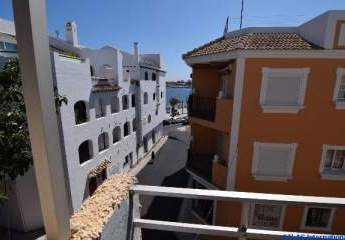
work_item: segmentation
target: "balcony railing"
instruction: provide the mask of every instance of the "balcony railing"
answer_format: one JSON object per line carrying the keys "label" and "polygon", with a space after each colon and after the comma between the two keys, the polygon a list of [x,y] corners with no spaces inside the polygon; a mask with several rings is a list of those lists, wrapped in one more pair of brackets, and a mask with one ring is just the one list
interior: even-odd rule
{"label": "balcony railing", "polygon": [[192,106],[190,116],[195,117],[211,121],[214,121],[215,117],[216,109],[216,98],[200,97],[202,96],[193,95],[192,98]]}
{"label": "balcony railing", "polygon": [[[131,190],[133,196],[145,195],[167,197],[193,199],[205,199],[223,201],[240,202],[247,205],[251,203],[275,204],[296,205],[310,205],[324,207],[345,208],[345,198],[305,196],[274,194],[256,193],[229,191],[194,189],[136,185]],[[199,235],[208,235],[232,237],[241,237],[251,239],[280,239],[284,236],[311,236],[326,237],[330,235],[304,232],[292,232],[280,230],[258,229],[248,227],[248,216],[244,216],[242,226],[234,226],[230,227],[177,222],[166,221],[147,219],[142,219],[137,215],[133,215],[133,229],[147,229],[178,232],[189,233]],[[337,238],[344,237],[344,235],[333,235]]]}

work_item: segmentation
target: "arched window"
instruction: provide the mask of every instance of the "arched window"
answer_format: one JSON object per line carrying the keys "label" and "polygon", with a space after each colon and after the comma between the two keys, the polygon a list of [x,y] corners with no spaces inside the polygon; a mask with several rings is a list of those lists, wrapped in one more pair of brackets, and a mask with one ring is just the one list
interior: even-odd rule
{"label": "arched window", "polygon": [[146,91],[144,94],[144,104],[148,104],[148,94]]}
{"label": "arched window", "polygon": [[115,143],[121,140],[121,130],[120,126],[116,126],[113,130],[113,143]]}
{"label": "arched window", "polygon": [[156,134],[154,130],[152,132],[152,142],[155,143],[156,141]]}
{"label": "arched window", "polygon": [[153,100],[157,99],[156,98],[156,94],[154,92],[153,94]]}
{"label": "arched window", "polygon": [[108,148],[109,146],[109,140],[108,133],[104,132],[102,133],[98,136],[98,144],[99,152],[100,152]]}
{"label": "arched window", "polygon": [[90,67],[90,72],[91,76],[95,76],[94,73],[94,68],[91,64]]}
{"label": "arched window", "polygon": [[132,121],[132,124],[133,132],[136,131],[136,119],[135,117]]}
{"label": "arched window", "polygon": [[128,122],[127,121],[124,125],[123,130],[124,128],[123,132],[124,130],[124,137],[128,136],[130,133],[130,123]]}
{"label": "arched window", "polygon": [[132,107],[135,107],[136,105],[135,98],[135,94],[132,94],[131,97],[131,103]]}
{"label": "arched window", "polygon": [[104,117],[105,115],[105,111],[102,99],[100,98],[96,98],[95,101],[95,110],[96,118]]}
{"label": "arched window", "polygon": [[76,124],[80,124],[88,121],[86,109],[86,105],[84,101],[79,101],[75,103],[74,108],[75,118],[75,122]]}
{"label": "arched window", "polygon": [[155,81],[156,79],[156,73],[152,73],[152,80]]}
{"label": "arched window", "polygon": [[144,75],[144,80],[148,80],[148,72],[145,72]]}
{"label": "arched window", "polygon": [[123,110],[125,110],[129,108],[128,97],[128,95],[123,95],[122,98],[122,102]]}
{"label": "arched window", "polygon": [[149,113],[148,118],[148,123],[151,123],[151,115]]}
{"label": "arched window", "polygon": [[113,96],[111,100],[111,113],[115,113],[119,112],[120,109],[119,104],[119,98],[117,96]]}
{"label": "arched window", "polygon": [[78,151],[79,155],[79,159],[80,163],[81,164],[91,159],[93,154],[92,149],[92,144],[91,140],[87,140],[85,141],[79,145]]}

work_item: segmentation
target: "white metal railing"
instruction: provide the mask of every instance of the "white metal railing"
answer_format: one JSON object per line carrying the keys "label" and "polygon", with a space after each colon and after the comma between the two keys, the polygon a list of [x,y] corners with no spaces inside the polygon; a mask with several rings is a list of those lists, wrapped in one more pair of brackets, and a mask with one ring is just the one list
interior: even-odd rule
{"label": "white metal railing", "polygon": [[[241,202],[246,204],[253,203],[279,204],[294,205],[311,205],[323,207],[331,207],[336,208],[345,207],[345,198],[323,197],[275,194],[257,193],[243,192],[196,189],[151,186],[143,185],[136,185],[131,189],[132,195],[144,195],[181,198],[194,199],[202,199]],[[296,232],[269,230],[247,228],[243,232],[243,226],[235,227],[216,226],[199,224],[162,221],[147,219],[141,219],[137,216],[133,218],[133,224],[134,228],[149,229],[167,231],[181,232],[186,233],[211,235],[231,237],[245,237],[257,239],[278,239],[285,235],[305,235],[330,236],[326,234],[320,234],[301,232]]]}

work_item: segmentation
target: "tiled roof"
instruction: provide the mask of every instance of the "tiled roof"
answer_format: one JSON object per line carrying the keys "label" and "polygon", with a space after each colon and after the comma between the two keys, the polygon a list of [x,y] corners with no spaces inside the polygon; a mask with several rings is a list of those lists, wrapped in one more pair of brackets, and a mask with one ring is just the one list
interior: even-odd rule
{"label": "tiled roof", "polygon": [[105,169],[107,168],[107,167],[111,162],[110,160],[106,159],[104,160],[99,164],[89,173],[88,177],[90,178],[95,177],[99,174]]}
{"label": "tiled roof", "polygon": [[254,32],[250,33],[247,33],[235,36],[225,37],[224,36],[192,50],[184,54],[182,58],[188,58],[198,56],[207,55],[231,51],[239,49],[248,50],[305,50],[319,48],[305,40],[299,35],[295,33],[281,32]]}
{"label": "tiled roof", "polygon": [[103,79],[101,78],[96,80],[98,81],[92,88],[92,92],[102,92],[117,91],[121,89],[121,87],[117,85],[111,83],[108,79]]}

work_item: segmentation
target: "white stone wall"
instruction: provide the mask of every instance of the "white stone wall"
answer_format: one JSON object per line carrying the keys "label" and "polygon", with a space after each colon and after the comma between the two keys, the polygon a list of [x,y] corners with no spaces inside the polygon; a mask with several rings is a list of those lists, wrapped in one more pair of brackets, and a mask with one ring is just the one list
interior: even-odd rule
{"label": "white stone wall", "polygon": [[[122,170],[125,156],[132,152],[135,159],[136,157],[136,135],[132,127],[132,121],[135,116],[135,108],[131,108],[131,102],[129,102],[129,109],[117,113],[111,114],[110,101],[112,97],[117,95],[121,100],[122,94],[129,94],[130,88],[123,88],[118,92],[106,92],[92,93],[91,90],[92,85],[91,80],[89,60],[82,61],[59,56],[56,52],[53,59],[56,76],[56,82],[59,93],[67,96],[69,105],[61,107],[60,112],[63,138],[70,188],[73,211],[77,209],[81,206],[84,199],[89,196],[88,183],[88,173],[106,158],[112,161],[108,169],[108,174],[113,174]],[[86,103],[89,120],[85,123],[76,125],[74,117],[74,104],[82,99]],[[93,155],[92,159],[80,164],[78,149],[80,144],[86,140],[92,140]],[[105,106],[106,112],[105,116],[97,119],[95,115],[94,99],[101,97]],[[109,137],[109,148],[101,152],[98,151],[98,136],[103,132],[107,132]],[[120,142],[112,144],[112,131],[116,126],[120,126],[122,138]],[[129,136],[123,137],[123,125],[126,121],[130,122],[131,131]],[[122,109],[122,103],[119,108]]]}

